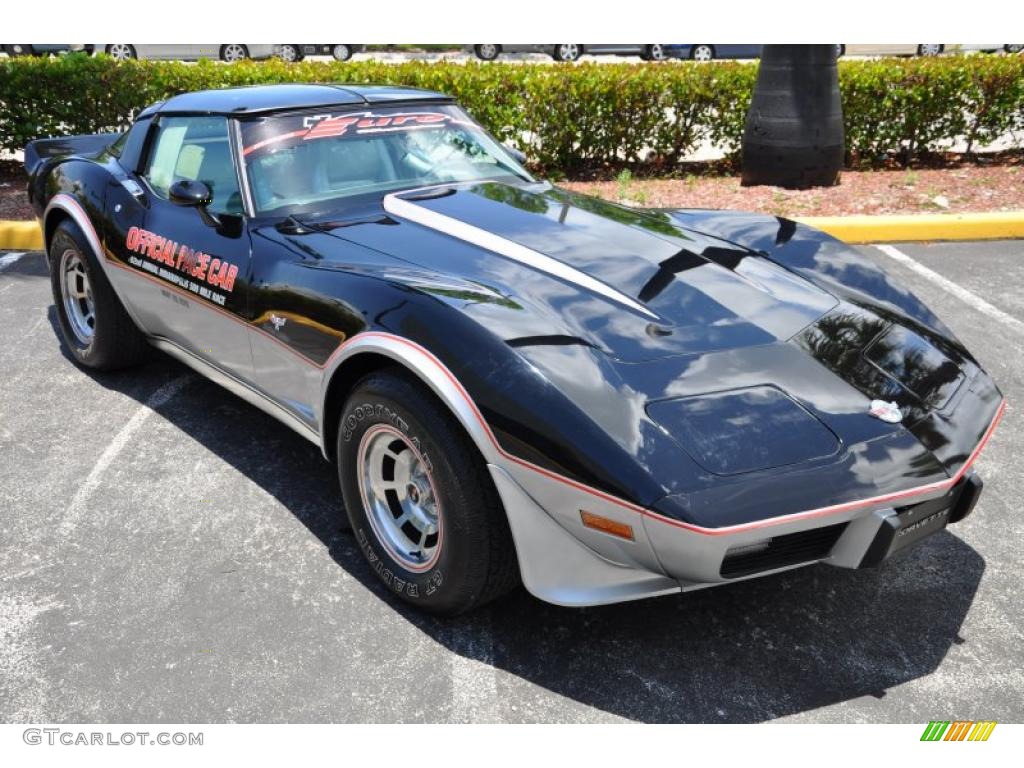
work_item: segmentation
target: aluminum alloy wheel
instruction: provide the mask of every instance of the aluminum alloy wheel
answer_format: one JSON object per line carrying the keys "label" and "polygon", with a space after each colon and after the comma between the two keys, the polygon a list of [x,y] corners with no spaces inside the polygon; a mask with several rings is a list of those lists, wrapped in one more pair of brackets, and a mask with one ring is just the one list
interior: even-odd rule
{"label": "aluminum alloy wheel", "polygon": [[663,45],[659,44],[653,44],[648,48],[650,61],[664,61],[666,57]]}
{"label": "aluminum alloy wheel", "polygon": [[922,56],[938,56],[942,51],[944,47],[940,44],[922,44],[918,46],[918,53]]}
{"label": "aluminum alloy wheel", "polygon": [[490,61],[495,59],[498,55],[497,44],[481,44],[477,46],[477,56],[483,60]]}
{"label": "aluminum alloy wheel", "polygon": [[68,323],[78,342],[87,347],[92,341],[95,330],[95,309],[91,285],[84,263],[79,253],[71,248],[63,253],[61,260],[61,288],[63,304]]}
{"label": "aluminum alloy wheel", "polygon": [[364,507],[377,539],[397,561],[410,571],[425,571],[435,563],[440,553],[443,532],[440,505],[433,480],[420,453],[400,431],[387,425],[376,425],[364,434],[359,447],[357,474]]}
{"label": "aluminum alloy wheel", "polygon": [[566,61],[568,62],[575,61],[581,56],[580,46],[577,44],[560,44],[557,49],[559,58],[562,61]]}
{"label": "aluminum alloy wheel", "polygon": [[108,54],[118,61],[125,61],[135,58],[135,55],[132,46],[129,44],[112,44],[107,47]]}
{"label": "aluminum alloy wheel", "polygon": [[692,51],[692,59],[699,61],[711,61],[714,57],[713,49],[708,45],[696,45]]}
{"label": "aluminum alloy wheel", "polygon": [[332,54],[333,58],[339,61],[345,61],[352,57],[352,52],[350,48],[347,44],[335,44],[332,49]]}
{"label": "aluminum alloy wheel", "polygon": [[224,61],[231,63],[237,62],[248,58],[248,55],[245,46],[240,44],[228,44],[224,46],[223,53],[223,57]]}
{"label": "aluminum alloy wheel", "polygon": [[294,45],[287,44],[279,46],[279,57],[286,62],[291,63],[298,61],[299,57],[298,49]]}

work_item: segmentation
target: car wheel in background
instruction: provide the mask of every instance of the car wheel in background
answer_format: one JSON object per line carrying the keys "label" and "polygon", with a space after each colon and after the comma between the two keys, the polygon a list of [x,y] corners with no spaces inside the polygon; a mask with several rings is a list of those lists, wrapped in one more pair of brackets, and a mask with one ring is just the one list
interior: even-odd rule
{"label": "car wheel in background", "polygon": [[559,44],[555,46],[552,56],[556,61],[567,62],[573,62],[578,60],[582,54],[584,47],[580,44]]}
{"label": "car wheel in background", "polygon": [[145,339],[123,307],[81,231],[68,219],[58,226],[51,240],[49,251],[51,286],[62,337],[75,360],[85,367],[103,370],[122,368],[142,362],[148,357],[150,349]]}
{"label": "car wheel in background", "polygon": [[701,44],[692,46],[690,56],[691,59],[698,61],[712,61],[715,57],[715,52],[713,46],[705,44]]}
{"label": "car wheel in background", "polygon": [[837,44],[835,47],[836,53],[837,58],[844,56],[846,51],[845,45],[841,44]]}
{"label": "car wheel in background", "polygon": [[278,47],[278,57],[287,62],[292,63],[300,61],[303,59],[300,46],[293,44],[283,44]]}
{"label": "car wheel in background", "polygon": [[105,50],[107,54],[111,56],[117,61],[124,61],[137,58],[137,53],[133,45],[127,44],[108,44]]}
{"label": "car wheel in background", "polygon": [[667,59],[663,44],[652,44],[646,46],[643,57],[645,60],[652,61],[663,61]]}
{"label": "car wheel in background", "polygon": [[2,50],[12,57],[19,56],[35,55],[35,53],[32,45],[28,44],[4,44]]}
{"label": "car wheel in background", "polygon": [[512,589],[519,581],[518,568],[507,518],[484,460],[449,410],[412,376],[399,369],[387,369],[369,375],[358,384],[346,404],[339,423],[336,457],[345,505],[358,546],[379,580],[405,602],[436,614],[455,615],[478,606]]}
{"label": "car wheel in background", "polygon": [[917,50],[919,56],[936,56],[942,53],[944,49],[944,45],[940,44],[919,44]]}
{"label": "car wheel in background", "polygon": [[348,61],[353,55],[352,47],[347,44],[336,44],[332,46],[331,52],[334,59],[338,61]]}
{"label": "car wheel in background", "polygon": [[221,47],[220,56],[221,60],[230,63],[241,61],[249,58],[249,53],[247,47],[242,44],[226,44]]}
{"label": "car wheel in background", "polygon": [[496,59],[500,52],[500,46],[496,44],[478,44],[474,46],[474,52],[477,57],[478,58],[485,61],[492,61]]}
{"label": "car wheel in background", "polygon": [[1018,53],[1024,49],[1024,44],[1004,44],[1004,50],[1009,53]]}

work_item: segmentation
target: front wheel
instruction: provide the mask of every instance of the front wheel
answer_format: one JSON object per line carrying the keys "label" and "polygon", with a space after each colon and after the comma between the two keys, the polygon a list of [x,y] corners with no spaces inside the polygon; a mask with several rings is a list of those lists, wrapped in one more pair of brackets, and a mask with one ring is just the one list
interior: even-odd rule
{"label": "front wheel", "polygon": [[71,354],[79,364],[92,369],[109,370],[131,366],[145,360],[149,352],[149,346],[119,300],[86,240],[77,226],[69,221],[64,221],[57,228],[51,240],[49,251],[51,285],[62,337]]}
{"label": "front wheel", "polygon": [[353,53],[352,47],[347,44],[335,44],[332,48],[332,55],[335,60],[340,61],[347,61],[352,57]]}
{"label": "front wheel", "polygon": [[477,57],[478,58],[484,61],[494,61],[498,56],[500,52],[500,47],[496,44],[478,44],[474,46],[474,52]]}
{"label": "front wheel", "polygon": [[583,46],[579,44],[559,44],[555,46],[552,56],[556,61],[565,62],[574,62],[579,59],[583,52]]}
{"label": "front wheel", "polygon": [[221,47],[220,56],[221,60],[225,62],[232,63],[244,60],[249,58],[249,53],[246,45],[240,44],[226,44]]}
{"label": "front wheel", "polygon": [[301,61],[303,57],[300,46],[296,44],[284,44],[279,46],[278,51],[278,56],[284,61],[288,63],[295,63]]}
{"label": "front wheel", "polygon": [[337,443],[338,470],[346,509],[361,551],[381,582],[402,600],[425,611],[442,615],[455,615],[472,609],[505,593],[518,583],[518,570],[508,522],[483,458],[447,409],[415,379],[398,368],[370,374],[358,384],[346,404],[339,425]]}
{"label": "front wheel", "polygon": [[127,44],[108,44],[105,49],[106,53],[117,61],[125,61],[137,58],[137,53],[133,45]]}
{"label": "front wheel", "polygon": [[944,49],[944,45],[940,44],[919,44],[917,50],[918,56],[936,56],[942,53]]}

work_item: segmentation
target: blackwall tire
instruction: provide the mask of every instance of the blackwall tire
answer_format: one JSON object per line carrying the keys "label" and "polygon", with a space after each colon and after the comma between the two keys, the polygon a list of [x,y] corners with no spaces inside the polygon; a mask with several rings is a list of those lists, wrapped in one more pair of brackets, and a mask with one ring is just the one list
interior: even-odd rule
{"label": "blackwall tire", "polygon": [[343,497],[358,546],[379,580],[401,600],[426,612],[450,616],[469,611],[511,590],[520,580],[509,524],[484,460],[449,411],[415,379],[398,368],[370,374],[357,385],[347,401],[339,423],[336,454]]}
{"label": "blackwall tire", "polygon": [[64,221],[57,228],[51,239],[49,251],[51,286],[61,334],[72,357],[82,366],[98,370],[111,370],[128,367],[144,362],[151,355],[151,348],[124,308],[79,228],[70,221]]}

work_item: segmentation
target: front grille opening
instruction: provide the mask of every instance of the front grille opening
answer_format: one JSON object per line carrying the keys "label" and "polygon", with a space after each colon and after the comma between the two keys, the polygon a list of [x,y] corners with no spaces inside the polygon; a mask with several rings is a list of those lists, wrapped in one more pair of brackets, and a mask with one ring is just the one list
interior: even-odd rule
{"label": "front grille opening", "polygon": [[720,575],[724,578],[736,578],[775,569],[821,559],[829,555],[848,523],[843,523],[774,537],[760,541],[736,546],[727,550],[720,569]]}

